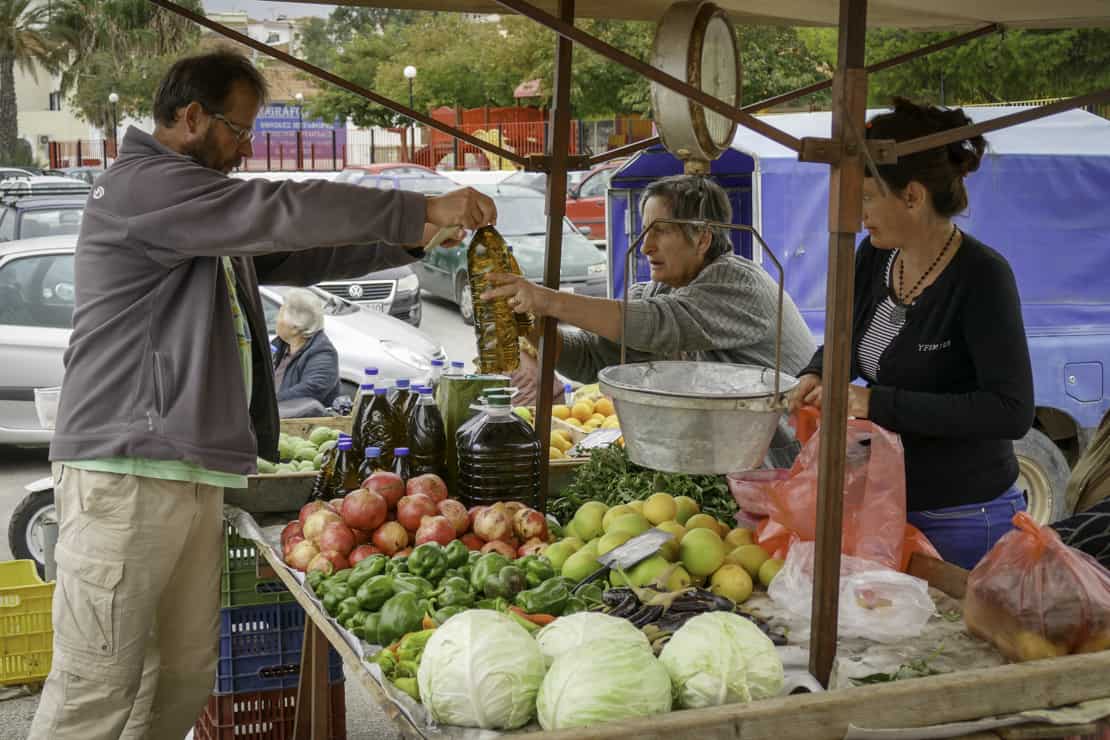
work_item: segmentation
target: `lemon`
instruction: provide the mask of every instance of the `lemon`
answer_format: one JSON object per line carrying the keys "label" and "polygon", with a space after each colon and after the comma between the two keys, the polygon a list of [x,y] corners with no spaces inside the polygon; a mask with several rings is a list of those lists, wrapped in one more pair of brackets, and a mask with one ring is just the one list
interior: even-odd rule
{"label": "lemon", "polygon": [[576,418],[573,417],[566,420],[566,424],[567,423],[579,429],[583,428],[582,422]]}
{"label": "lemon", "polygon": [[673,535],[673,539],[664,543],[661,548],[661,554],[668,560],[673,562],[678,560],[680,552],[680,544],[686,532],[685,528],[675,521],[666,521],[657,525],[655,528]]}
{"label": "lemon", "polygon": [[571,411],[569,407],[563,404],[552,405],[552,416],[561,420],[565,420],[569,419],[571,415]]}
{"label": "lemon", "polygon": [[728,532],[724,539],[726,544],[730,550],[732,550],[743,545],[754,544],[754,531],[744,528],[735,528]]}
{"label": "lemon", "polygon": [[618,418],[615,416],[611,416],[606,419],[606,421],[602,424],[601,428],[606,429],[620,429],[620,424]]}
{"label": "lemon", "polygon": [[644,502],[640,500],[636,500],[631,502],[628,504],[636,513],[643,514]]}
{"label": "lemon", "polygon": [[714,593],[727,598],[737,604],[744,603],[750,596],[753,589],[753,582],[751,577],[745,569],[738,565],[724,565],[714,572],[710,580],[710,590]]}
{"label": "lemon", "polygon": [[680,496],[675,499],[678,509],[676,520],[681,524],[685,525],[690,518],[700,512],[700,507],[696,501],[689,497],[685,496]]}
{"label": "lemon", "polygon": [[769,558],[768,554],[757,544],[739,546],[730,552],[724,560],[729,564],[741,565],[752,577],[758,577],[761,568]]}
{"label": "lemon", "polygon": [[635,513],[634,509],[625,504],[620,504],[610,508],[604,515],[602,523],[603,531],[608,532],[614,520],[618,517],[627,514]]}
{"label": "lemon", "polygon": [[725,556],[725,545],[715,530],[698,528],[687,531],[681,542],[680,549],[682,564],[691,575],[697,577],[705,577],[715,572],[723,563]]}
{"label": "lemon", "polygon": [[612,400],[607,397],[602,397],[596,401],[594,408],[595,412],[607,416],[615,415],[615,408]]}
{"label": "lemon", "polygon": [[593,405],[588,401],[580,401],[575,403],[571,411],[571,416],[584,424],[593,414]]}
{"label": "lemon", "polygon": [[784,561],[776,558],[770,558],[763,563],[758,572],[758,580],[764,587],[768,587],[776,576],[781,570],[784,565]]}
{"label": "lemon", "polygon": [[666,493],[658,492],[651,495],[646,501],[644,505],[644,516],[653,524],[659,524],[663,522],[674,520],[677,513],[677,505],[673,497]]}
{"label": "lemon", "polygon": [[705,514],[695,514],[687,519],[683,525],[689,530],[701,528],[707,529],[719,535],[720,534],[717,522],[713,517]]}
{"label": "lemon", "polygon": [[558,459],[565,459],[566,457],[562,450],[555,446],[551,446],[549,449],[549,459],[555,460]]}

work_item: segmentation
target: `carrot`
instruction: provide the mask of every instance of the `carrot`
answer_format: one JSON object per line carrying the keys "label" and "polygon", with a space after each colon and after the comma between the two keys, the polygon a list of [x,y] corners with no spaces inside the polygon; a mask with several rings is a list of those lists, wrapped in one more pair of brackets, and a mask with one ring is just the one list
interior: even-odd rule
{"label": "carrot", "polygon": [[539,626],[546,626],[558,618],[548,614],[530,614],[518,607],[512,605],[509,609],[530,622]]}
{"label": "carrot", "polygon": [[423,618],[421,625],[422,629],[435,629],[437,625],[431,617],[426,614]]}

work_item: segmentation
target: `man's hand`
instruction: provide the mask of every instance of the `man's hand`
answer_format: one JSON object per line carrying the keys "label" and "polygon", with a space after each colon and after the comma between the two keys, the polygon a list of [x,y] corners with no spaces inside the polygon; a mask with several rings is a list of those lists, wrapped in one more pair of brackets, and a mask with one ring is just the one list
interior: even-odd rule
{"label": "man's hand", "polygon": [[[441,242],[438,246],[453,247],[461,244],[465,236],[465,229],[458,227],[453,233]],[[442,227],[436,225],[431,223],[425,223],[424,230],[421,246],[427,246],[438,233]]]}
{"label": "man's hand", "polygon": [[479,298],[484,301],[506,298],[511,309],[517,313],[531,313],[538,317],[550,315],[555,291],[535,284],[521,276],[509,273],[489,273],[486,280],[494,287],[486,290]]}
{"label": "man's hand", "polygon": [[495,223],[497,219],[496,206],[491,198],[472,188],[467,187],[437,196],[429,196],[426,200],[426,222],[438,228],[446,226],[459,226],[471,230]]}

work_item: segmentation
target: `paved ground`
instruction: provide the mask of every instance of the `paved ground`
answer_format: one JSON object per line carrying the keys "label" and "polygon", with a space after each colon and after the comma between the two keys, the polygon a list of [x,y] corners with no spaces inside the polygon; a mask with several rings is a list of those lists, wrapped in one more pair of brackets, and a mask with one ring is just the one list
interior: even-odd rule
{"label": "paved ground", "polygon": [[[45,449],[0,448],[0,560],[11,559],[7,528],[10,515],[24,496],[23,485],[50,474]],[[465,360],[471,369],[475,350],[473,329],[463,323],[454,305],[425,296],[421,329],[443,344],[451,360]],[[391,740],[400,737],[381,711],[369,703],[369,697],[357,682],[348,679],[346,686],[348,738],[352,740]],[[26,737],[38,700],[38,694],[0,701],[0,737],[13,740]]]}

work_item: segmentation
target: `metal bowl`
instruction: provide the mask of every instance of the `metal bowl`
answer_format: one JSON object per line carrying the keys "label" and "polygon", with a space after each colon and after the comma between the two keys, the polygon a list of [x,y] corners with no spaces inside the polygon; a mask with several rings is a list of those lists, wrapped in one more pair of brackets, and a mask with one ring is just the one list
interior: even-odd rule
{"label": "metal bowl", "polygon": [[614,400],[629,458],[635,463],[655,470],[696,474],[720,474],[757,468],[762,465],[785,407],[785,394],[797,385],[798,379],[785,374],[779,374],[779,394],[775,397],[774,370],[757,366],[722,363],[666,361],[612,366],[598,372],[600,390]]}

